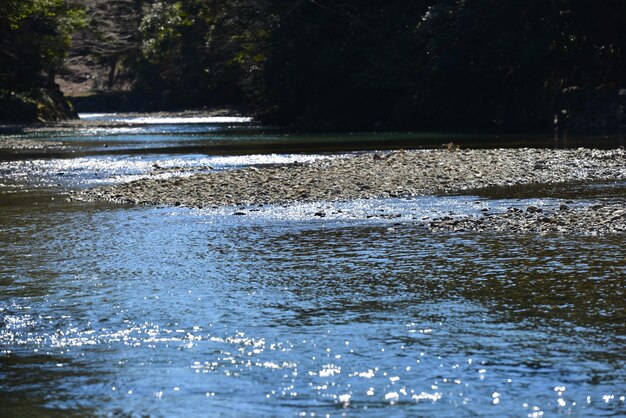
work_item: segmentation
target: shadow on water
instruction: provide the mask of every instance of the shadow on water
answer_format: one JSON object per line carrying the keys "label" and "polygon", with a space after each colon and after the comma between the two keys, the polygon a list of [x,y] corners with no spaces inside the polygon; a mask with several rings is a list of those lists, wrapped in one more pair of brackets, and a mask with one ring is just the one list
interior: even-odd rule
{"label": "shadow on water", "polygon": [[[331,230],[309,230],[272,238],[259,237],[258,248],[229,248],[222,256],[257,265],[281,265],[281,270],[262,275],[263,286],[288,287],[301,299],[311,298],[298,314],[297,322],[287,318],[285,323],[324,322],[334,315],[347,322],[358,321],[361,313],[366,323],[378,312],[407,309],[420,303],[463,298],[495,308],[495,312],[507,315],[507,322],[544,321],[560,327],[562,323],[571,323],[573,330],[578,326],[596,328],[618,334],[626,334],[626,294],[623,287],[626,266],[614,261],[620,258],[623,237],[619,236],[602,238],[549,236],[498,236],[474,234],[444,234],[438,237],[406,224],[391,232],[384,228],[354,228]],[[352,310],[354,315],[343,316]]]}
{"label": "shadow on water", "polygon": [[553,184],[534,184],[514,185],[499,187],[491,187],[474,190],[467,190],[462,193],[467,194],[475,195],[491,199],[517,199],[540,198],[552,198],[577,200],[586,199],[622,200],[626,199],[626,182],[622,180],[618,181],[576,182]]}
{"label": "shadow on water", "polygon": [[74,396],[67,386],[67,382],[76,379],[87,385],[96,377],[86,376],[84,371],[68,362],[68,358],[53,356],[45,352],[40,354],[0,354],[0,414],[6,418],[35,416],[40,417],[93,417],[98,416],[97,411],[91,408],[81,406],[79,401],[75,402]]}
{"label": "shadow on water", "polygon": [[73,158],[91,156],[109,156],[161,154],[175,155],[190,154],[217,155],[240,155],[286,153],[296,154],[401,149],[440,148],[452,143],[464,148],[519,148],[523,147],[544,148],[569,148],[586,147],[611,149],[626,145],[626,137],[623,133],[609,134],[589,132],[565,134],[545,133],[512,134],[440,132],[324,133],[319,134],[288,132],[256,126],[245,129],[241,126],[221,127],[215,132],[186,132],[183,126],[172,132],[163,131],[164,127],[156,126],[147,131],[136,127],[136,131],[115,135],[102,133],[95,135],[80,131],[70,136],[65,132],[55,137],[53,132],[23,135],[24,138],[35,139],[40,138],[61,141],[65,146],[42,149],[0,149],[0,161],[10,161],[20,159],[53,158]]}

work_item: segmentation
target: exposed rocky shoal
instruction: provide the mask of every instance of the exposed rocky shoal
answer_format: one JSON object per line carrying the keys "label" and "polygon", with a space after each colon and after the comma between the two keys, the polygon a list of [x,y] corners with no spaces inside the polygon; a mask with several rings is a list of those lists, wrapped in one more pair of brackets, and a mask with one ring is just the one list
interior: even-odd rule
{"label": "exposed rocky shoal", "polygon": [[427,228],[434,230],[467,231],[493,231],[523,233],[564,233],[575,232],[588,235],[599,235],[621,233],[626,233],[626,201],[614,203],[598,203],[585,207],[573,208],[566,204],[562,204],[557,208],[544,208],[533,205],[526,208],[508,208],[505,213],[484,213],[480,216],[474,216],[459,218],[447,216],[424,223]]}
{"label": "exposed rocky shoal", "polygon": [[[184,206],[197,208],[236,205],[283,204],[297,202],[313,202],[451,193],[488,187],[538,183],[547,184],[583,181],[626,179],[626,152],[623,148],[611,150],[581,149],[569,150],[527,149],[458,150],[448,149],[401,151],[386,153],[373,152],[300,164],[255,167],[165,178],[155,176],[127,183],[82,191],[75,197],[82,200],[104,200],[137,204]],[[476,219],[467,217],[465,225],[431,224],[432,228],[460,229],[503,229],[516,230],[515,225],[526,224],[528,212],[523,214],[509,213]],[[574,225],[587,220],[597,223],[595,219],[587,219],[585,214],[576,209],[552,217],[557,226],[562,223]],[[523,227],[524,230],[546,230],[551,222],[545,214],[537,216],[537,227]],[[606,213],[607,218],[624,223],[621,211],[625,204],[615,204],[616,214]],[[573,219],[580,212],[582,217],[578,222]],[[612,231],[621,229],[608,225]]]}
{"label": "exposed rocky shoal", "polygon": [[302,164],[292,164],[275,167],[250,167],[238,170],[218,171],[185,177],[161,178],[148,178],[108,187],[85,190],[80,196],[86,199],[100,199],[139,204],[181,205],[195,207],[262,204],[393,197],[454,192],[485,187],[537,183],[552,183],[585,180],[626,179],[626,153],[624,149],[608,150],[578,149],[574,150],[518,149],[496,149],[492,150],[431,150],[399,151],[385,154],[369,153]]}
{"label": "exposed rocky shoal", "polygon": [[56,149],[60,149],[65,146],[62,142],[50,140],[36,140],[14,137],[8,136],[4,137],[0,136],[0,151],[5,150],[11,151],[18,150],[33,150]]}

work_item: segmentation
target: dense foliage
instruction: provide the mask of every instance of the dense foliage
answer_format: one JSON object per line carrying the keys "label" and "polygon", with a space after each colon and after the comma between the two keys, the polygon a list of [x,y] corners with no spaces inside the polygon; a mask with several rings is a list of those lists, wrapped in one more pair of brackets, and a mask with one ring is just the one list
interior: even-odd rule
{"label": "dense foliage", "polygon": [[504,2],[496,0],[333,1],[323,0],[157,1],[149,7],[142,26],[145,62],[138,72],[141,85],[147,93],[156,86],[173,103],[194,105],[224,101],[252,103],[268,121],[322,128],[329,127],[395,128],[400,127],[545,127],[551,124],[562,90],[574,87],[589,89],[604,85],[623,85],[626,81],[626,2],[609,0],[600,3],[587,0],[515,0]]}
{"label": "dense foliage", "polygon": [[72,30],[82,23],[82,11],[62,0],[3,0],[0,4],[0,77],[0,120],[18,120],[29,121],[61,118],[69,115],[70,109],[63,100],[60,92],[54,84],[54,74],[61,65],[64,57],[70,46]]}
{"label": "dense foliage", "polygon": [[[626,86],[626,3],[621,0],[592,1],[588,0],[392,0],[383,2],[370,0],[153,0],[81,0],[89,10],[90,32],[98,34],[92,43],[93,54],[111,65],[111,75],[121,63],[133,78],[135,92],[155,108],[191,107],[230,104],[250,106],[270,122],[321,128],[393,128],[544,127],[550,125],[566,89],[593,90],[600,86]],[[18,77],[28,81],[53,72],[67,45],[68,9],[62,0],[4,0],[0,18],[2,37],[1,58],[12,63],[1,70],[0,86],[12,85]]]}
{"label": "dense foliage", "polygon": [[[549,126],[561,91],[568,87],[593,88],[603,84],[626,82],[626,3],[619,1],[594,2],[585,0],[520,0],[504,1],[493,0],[351,1],[333,2],[320,0],[299,2],[297,7],[282,15],[270,47],[266,76],[268,92],[278,120],[293,120],[298,117],[308,124],[341,123],[358,126],[479,127],[499,126],[532,127]],[[294,2],[285,1],[282,5],[283,10]]]}
{"label": "dense foliage", "polygon": [[261,84],[260,76],[265,58],[263,50],[268,34],[268,15],[262,2],[250,0],[188,0],[184,1],[156,1],[147,8],[140,28],[143,40],[141,60],[137,64],[138,78],[137,89],[149,95],[159,94],[163,103],[176,106],[196,106],[210,104],[241,103],[259,96],[257,90]]}

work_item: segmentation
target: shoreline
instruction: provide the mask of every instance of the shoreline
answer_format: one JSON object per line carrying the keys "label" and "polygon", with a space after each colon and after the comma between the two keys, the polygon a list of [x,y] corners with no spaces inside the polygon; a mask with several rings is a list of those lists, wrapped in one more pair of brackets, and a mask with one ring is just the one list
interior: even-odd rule
{"label": "shoreline", "polygon": [[[50,122],[14,123],[0,122],[0,135],[8,135],[22,133],[33,133],[48,132],[52,131],[59,132],[65,131],[72,132],[78,129],[100,128],[100,129],[144,126],[147,124],[137,123],[126,120],[118,120],[74,118]],[[202,109],[174,111],[146,112],[98,112],[93,114],[115,116],[120,119],[141,118],[162,118],[183,117],[187,118],[214,117],[243,117],[248,114],[231,108],[212,108],[210,109]]]}
{"label": "shoreline", "polygon": [[[611,150],[602,150],[581,148],[573,150],[535,149],[498,149],[460,150],[452,148],[385,152],[372,152],[311,162],[268,167],[250,167],[234,170],[210,172],[183,177],[174,174],[171,178],[148,178],[111,186],[85,190],[75,193],[72,198],[78,200],[102,200],[128,204],[181,206],[195,208],[230,206],[246,206],[403,197],[423,195],[462,193],[491,187],[538,184],[565,184],[571,182],[626,180],[626,151],[622,148]],[[474,225],[469,217],[464,224],[453,219],[451,225],[445,221],[426,225],[434,229],[513,230],[551,230],[547,228],[514,227],[525,224],[523,217],[510,214],[483,215]],[[587,225],[589,230],[593,229],[591,218],[576,208],[558,214],[557,222],[564,232]],[[595,211],[613,221],[601,231],[623,231],[626,224],[626,202],[608,205],[607,213]],[[574,219],[579,211],[587,221],[582,223]],[[505,215],[507,222],[497,219]],[[553,215],[543,213],[542,219]]]}

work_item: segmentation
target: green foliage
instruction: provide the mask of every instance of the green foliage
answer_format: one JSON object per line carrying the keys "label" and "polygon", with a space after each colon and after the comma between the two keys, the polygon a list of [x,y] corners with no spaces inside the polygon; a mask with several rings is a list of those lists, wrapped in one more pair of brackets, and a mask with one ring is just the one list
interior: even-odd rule
{"label": "green foliage", "polygon": [[[84,32],[91,55],[110,66],[110,84],[119,65],[135,77],[135,91],[155,108],[191,107],[230,104],[252,104],[266,120],[282,124],[294,124],[322,128],[453,128],[505,126],[530,128],[549,125],[563,89],[574,86],[589,89],[604,85],[626,85],[626,3],[622,0],[595,2],[588,0],[393,0],[384,2],[369,0],[173,0],[73,0],[89,6],[88,28]],[[3,0],[0,6],[0,89],[7,93],[43,87],[60,64],[69,46],[70,34],[85,18],[80,9],[63,0]]]}
{"label": "green foliage", "polygon": [[[55,105],[52,97],[58,97],[56,93],[48,93],[45,89],[54,89],[53,82],[54,73],[61,65],[71,43],[71,33],[84,22],[84,15],[82,10],[62,0],[4,0],[0,8],[0,60],[3,64],[0,68],[0,118],[8,118],[15,112],[14,103],[24,103],[24,119],[32,119],[58,114],[48,110]],[[28,106],[31,101],[35,106]]]}
{"label": "green foliage", "polygon": [[137,63],[138,73],[138,89],[148,95],[160,97],[162,101],[177,106],[195,106],[228,102],[241,103],[256,95],[265,56],[263,52],[264,43],[267,36],[267,18],[261,2],[246,0],[235,1],[217,0],[204,1],[196,0],[180,1],[158,1],[151,4],[144,13],[140,29],[143,40],[142,47],[143,58]]}
{"label": "green foliage", "polygon": [[174,48],[178,49],[180,46],[180,33],[184,27],[192,25],[194,22],[184,15],[180,2],[172,3],[168,3],[160,1],[152,4],[149,10],[143,17],[139,28],[144,38],[142,46],[142,51],[147,60],[157,63],[161,55],[166,53]]}

